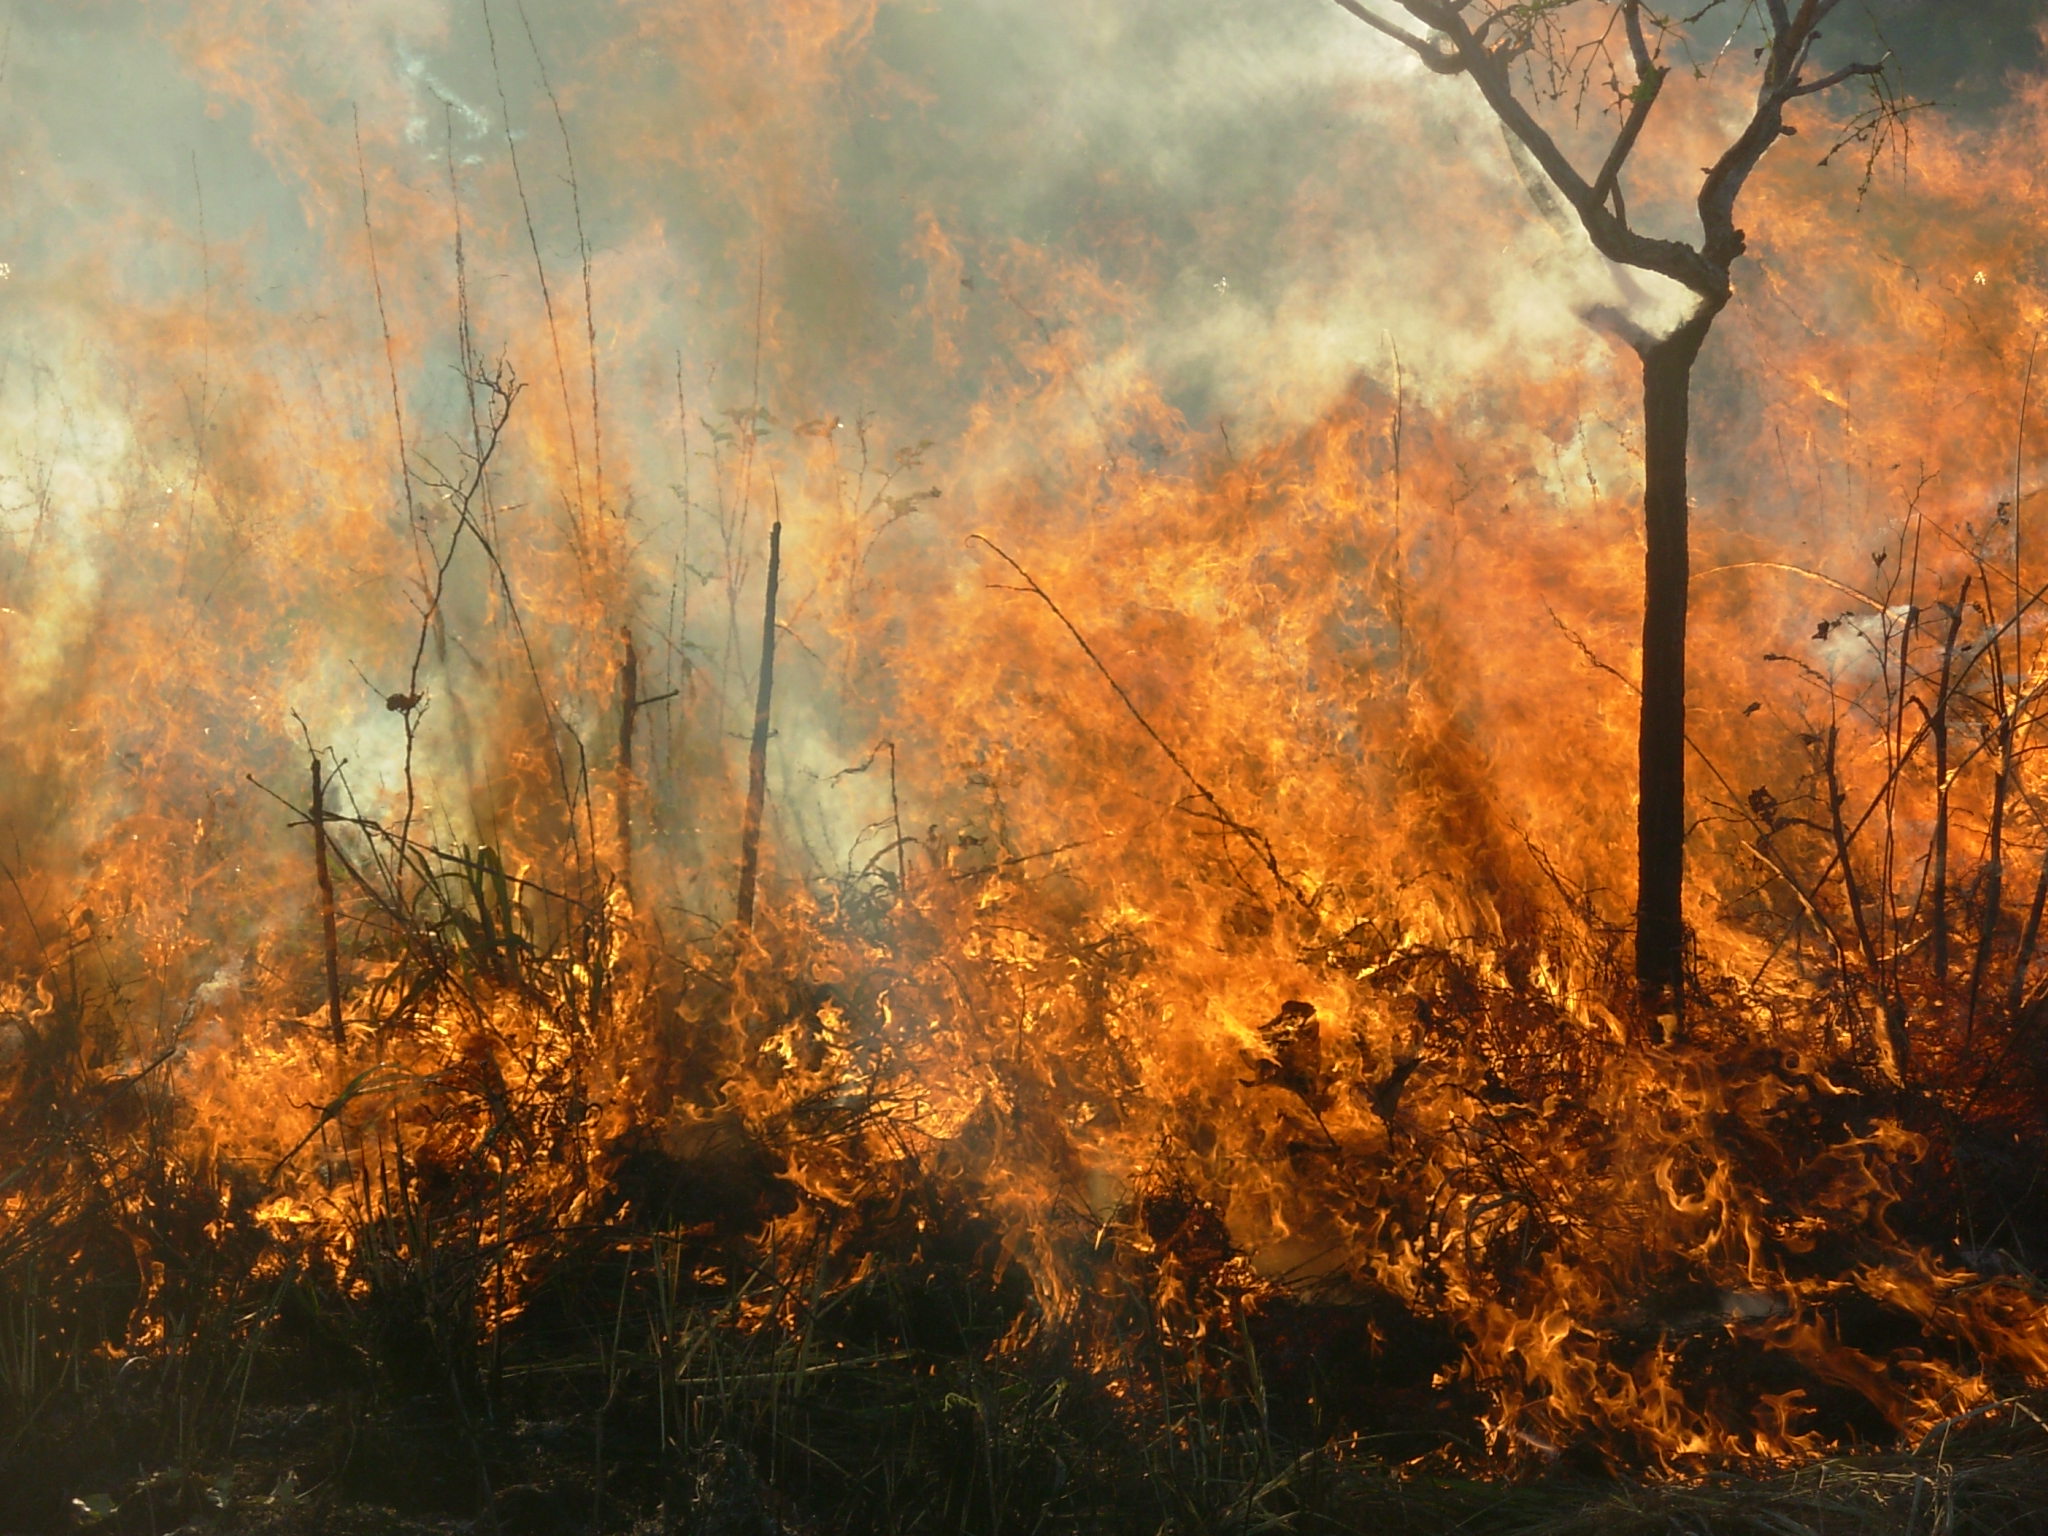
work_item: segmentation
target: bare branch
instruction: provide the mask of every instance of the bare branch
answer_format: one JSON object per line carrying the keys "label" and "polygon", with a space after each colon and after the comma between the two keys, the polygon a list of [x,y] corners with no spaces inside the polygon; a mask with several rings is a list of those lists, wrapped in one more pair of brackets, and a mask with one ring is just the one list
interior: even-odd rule
{"label": "bare branch", "polygon": [[1792,50],[1791,62],[1777,77],[1775,83],[1767,81],[1767,86],[1779,93],[1781,98],[1796,85],[1807,64],[1818,34],[1809,30],[1804,36],[1797,39],[1796,48]]}
{"label": "bare branch", "polygon": [[1604,204],[1616,187],[1621,169],[1635,145],[1660,94],[1667,70],[1652,63],[1643,66],[1631,98],[1630,111],[1593,184],[1591,197],[1596,204]]}
{"label": "bare branch", "polygon": [[[1669,72],[1658,60],[1657,40],[1670,24],[1641,0],[1621,0],[1616,4],[1637,76],[1619,132],[1590,182],[1516,91],[1512,68],[1530,42],[1512,29],[1529,14],[1522,7],[1493,5],[1474,15],[1471,0],[1382,0],[1405,13],[1411,25],[1390,20],[1371,0],[1334,0],[1343,9],[1416,54],[1430,69],[1444,75],[1468,73],[1511,139],[1519,144],[1574,211],[1596,250],[1616,263],[1670,277],[1717,310],[1731,297],[1730,269],[1746,248],[1745,236],[1734,224],[1735,205],[1749,177],[1779,136],[1794,131],[1783,121],[1786,104],[1858,77],[1879,74],[1882,66],[1855,63],[1808,82],[1801,79],[1821,22],[1841,4],[1834,0],[1765,0],[1771,34],[1753,114],[1741,133],[1706,173],[1697,200],[1704,238],[1699,245],[1644,235],[1631,227],[1620,191],[1620,177],[1647,124]],[[1496,27],[1510,34],[1488,44]]]}
{"label": "bare branch", "polygon": [[1648,77],[1657,68],[1642,28],[1640,0],[1625,0],[1623,8],[1623,18],[1632,56],[1636,66],[1639,79]]}
{"label": "bare branch", "polygon": [[1577,213],[1581,223],[1596,249],[1611,260],[1669,277],[1716,305],[1726,301],[1727,274],[1713,270],[1693,248],[1680,241],[1647,237],[1633,230],[1622,216],[1604,205],[1613,185],[1598,194],[1515,92],[1506,60],[1479,44],[1472,30],[1453,14],[1437,24],[1501,123],[1525,148]]}
{"label": "bare branch", "polygon": [[1843,67],[1813,82],[1796,85],[1783,93],[1787,100],[1822,92],[1851,78],[1877,76],[1884,73],[1884,63],[1858,63]]}
{"label": "bare branch", "polygon": [[1416,54],[1431,71],[1446,75],[1458,73],[1464,67],[1455,54],[1447,53],[1427,39],[1410,31],[1370,10],[1358,0],[1333,0],[1337,5],[1370,27],[1400,42]]}
{"label": "bare branch", "polygon": [[[1777,138],[1794,130],[1784,122],[1784,106],[1795,99],[1818,93],[1853,77],[1882,74],[1882,65],[1852,64],[1811,82],[1801,82],[1800,73],[1816,40],[1818,23],[1834,10],[1841,0],[1801,0],[1800,7],[1773,39],[1770,64],[1759,87],[1756,111],[1743,131],[1708,172],[1697,200],[1705,238],[1701,254],[1724,273],[1745,248],[1744,234],[1734,226],[1734,207],[1750,175]],[[1773,5],[1774,19],[1785,7]]]}
{"label": "bare branch", "polygon": [[1698,197],[1697,205],[1704,233],[1702,253],[1706,260],[1724,273],[1746,248],[1746,236],[1734,224],[1734,207],[1747,180],[1770,146],[1779,137],[1784,124],[1776,102],[1760,108],[1744,130],[1709,170]]}

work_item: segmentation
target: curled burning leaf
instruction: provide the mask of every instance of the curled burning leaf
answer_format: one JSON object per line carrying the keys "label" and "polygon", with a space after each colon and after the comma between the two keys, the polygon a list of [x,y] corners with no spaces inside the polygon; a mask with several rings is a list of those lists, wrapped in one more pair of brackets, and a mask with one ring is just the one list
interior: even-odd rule
{"label": "curled burning leaf", "polygon": [[1271,1056],[1254,1060],[1255,1075],[1247,1085],[1269,1084],[1288,1090],[1316,1108],[1325,1100],[1319,1021],[1314,1005],[1298,999],[1284,1002],[1275,1016],[1257,1029],[1260,1040]]}
{"label": "curled burning leaf", "polygon": [[1421,1064],[1422,1058],[1418,1055],[1397,1057],[1387,1076],[1374,1087],[1370,1100],[1374,1113],[1385,1123],[1391,1125],[1398,1111],[1401,1094],[1407,1083]]}

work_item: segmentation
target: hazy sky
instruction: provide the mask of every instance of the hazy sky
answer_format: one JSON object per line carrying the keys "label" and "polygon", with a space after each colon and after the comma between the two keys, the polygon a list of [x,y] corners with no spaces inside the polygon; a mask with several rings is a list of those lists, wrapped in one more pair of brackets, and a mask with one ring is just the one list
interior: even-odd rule
{"label": "hazy sky", "polygon": [[[1386,288],[1428,278],[1442,335],[1545,322],[1510,264],[1462,251],[1452,263],[1402,209],[1428,195],[1428,157],[1388,154],[1389,137],[1434,139],[1430,159],[1462,158],[1497,180],[1504,160],[1467,99],[1428,80],[1329,4],[949,0],[938,4],[809,4],[824,40],[812,52],[747,36],[739,5],[497,4],[497,71],[478,3],[361,0],[345,5],[0,1],[10,36],[0,109],[0,151],[15,159],[0,206],[0,259],[25,278],[122,250],[117,279],[141,292],[194,281],[193,262],[164,243],[178,229],[235,255],[245,298],[290,307],[316,301],[307,277],[332,265],[349,202],[353,123],[360,120],[372,165],[432,199],[445,138],[472,179],[476,218],[505,225],[505,111],[528,155],[529,191],[547,256],[559,264],[573,252],[557,138],[525,22],[550,72],[578,148],[587,234],[617,269],[638,249],[632,304],[708,370],[743,358],[753,253],[770,250],[788,370],[841,380],[865,404],[932,393],[932,323],[905,323],[906,296],[924,288],[931,222],[958,247],[964,298],[937,349],[967,374],[1034,299],[1021,288],[1023,246],[1084,264],[1109,285],[1101,306],[1156,330],[1148,346],[1229,393],[1256,380],[1214,381],[1192,359],[1242,353],[1249,330],[1291,326],[1331,371],[1389,329]],[[1872,26],[1898,51],[1905,87],[1977,111],[1995,102],[2007,70],[2038,58],[2038,7],[2027,0],[1850,0],[1829,46],[1862,53]],[[0,323],[35,326],[5,301]],[[976,271],[1008,253],[1005,274]]]}

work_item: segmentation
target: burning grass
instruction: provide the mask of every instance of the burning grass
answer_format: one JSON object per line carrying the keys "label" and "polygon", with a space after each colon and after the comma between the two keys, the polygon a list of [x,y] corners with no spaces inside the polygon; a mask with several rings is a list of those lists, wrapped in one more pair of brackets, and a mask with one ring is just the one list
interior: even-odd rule
{"label": "burning grass", "polygon": [[[1729,890],[1681,1039],[1631,1017],[1625,930],[1486,791],[1484,758],[1423,659],[1447,633],[1383,567],[1364,566],[1345,629],[1304,643],[1309,691],[1376,627],[1402,688],[1374,684],[1361,707],[1392,745],[1348,771],[1385,777],[1386,849],[1458,837],[1474,869],[1399,875],[1295,828],[1283,841],[1239,809],[1295,806],[1359,739],[1339,716],[1304,710],[1287,752],[1249,738],[1190,759],[1054,591],[999,549],[1006,570],[1111,713],[1058,725],[1079,745],[1136,731],[1165,808],[1092,839],[1027,843],[1047,792],[997,761],[938,799],[951,824],[906,828],[895,740],[847,770],[889,790],[840,872],[799,880],[767,864],[758,911],[724,922],[691,911],[720,878],[678,866],[634,735],[647,706],[634,642],[593,673],[615,740],[600,752],[541,686],[539,603],[569,603],[549,624],[602,635],[602,540],[573,547],[574,600],[523,586],[500,554],[491,479],[521,392],[503,367],[479,368],[467,468],[444,478],[404,686],[382,698],[390,778],[371,794],[332,751],[266,788],[274,833],[196,859],[195,890],[238,859],[289,912],[225,960],[134,905],[109,917],[11,885],[27,924],[5,1001],[1,1348],[7,1529],[986,1530],[1968,1531],[2017,1528],[2048,1475],[2036,1390],[2048,1379],[2048,1300],[2030,1266],[2045,1226],[2038,916],[1998,890],[2048,886],[2031,783],[2033,605],[1931,604],[1916,586],[1857,633],[1884,668],[1794,676],[1828,714],[1783,750],[1780,785],[1726,805],[1764,882]],[[497,706],[527,724],[511,741],[435,715],[435,656],[456,616],[499,647]],[[1359,436],[1366,395],[1302,440],[1219,476],[1223,505],[1292,500]],[[495,841],[441,839],[439,731],[489,761]],[[1909,523],[1914,581],[1992,583],[1990,558],[1920,559],[1939,529]],[[1925,849],[1974,817],[2004,828],[1931,875]],[[1237,596],[1194,589],[1172,627],[1214,602],[1233,637]],[[1232,511],[1216,536],[1259,538],[1260,518]]]}
{"label": "burning grass", "polygon": [[[1270,836],[1237,808],[1293,804],[1335,760],[1327,713],[1304,713],[1293,752],[1213,750],[1200,773],[1049,587],[996,551],[1116,713],[1071,735],[1135,728],[1168,790],[1164,811],[1098,839],[1034,847],[1014,770],[994,763],[945,801],[952,825],[906,829],[893,740],[848,772],[888,778],[887,810],[838,873],[798,880],[768,867],[759,911],[729,922],[698,917],[650,822],[637,649],[617,656],[607,764],[539,684],[533,599],[499,556],[489,478],[520,394],[504,369],[481,369],[468,469],[446,478],[405,685],[382,701],[395,778],[370,795],[331,751],[267,790],[275,841],[216,852],[194,889],[239,857],[289,911],[225,962],[141,909],[60,908],[14,881],[26,926],[4,1007],[3,1526],[26,1529],[892,1530],[1740,1529],[1822,1531],[2010,1530],[2048,1473],[2034,1390],[2048,1380],[2048,1300],[2030,1266],[2045,1233],[2037,900],[2016,912],[1999,885],[2048,887],[2030,783],[2035,691],[2008,683],[2032,641],[2033,608],[1906,603],[1858,635],[1889,662],[1870,674],[1798,673],[1830,714],[1784,755],[1804,775],[1730,805],[1767,880],[1732,894],[1716,931],[1730,956],[1769,954],[1748,979],[1702,955],[1682,1039],[1631,1018],[1625,933],[1483,789],[1483,757],[1416,658],[1442,638],[1412,598],[1368,567],[1353,623],[1400,622],[1389,655],[1409,684],[1363,706],[1391,735],[1387,804],[1418,838],[1461,837],[1476,871],[1395,879],[1344,848]],[[432,666],[466,571],[490,601],[469,616],[501,648],[500,699],[531,737],[489,737],[497,841],[439,840]],[[1223,481],[1225,499],[1289,498],[1357,433],[1356,408]],[[1976,815],[2006,829],[1930,877],[1922,846]],[[1350,664],[1342,637],[1308,646],[1308,667]],[[1966,550],[1965,593],[1994,568]]]}
{"label": "burning grass", "polygon": [[[751,398],[701,415],[678,398],[675,506],[628,504],[655,430],[600,430],[598,285],[577,207],[585,356],[557,317],[523,181],[519,240],[479,217],[448,122],[447,208],[354,170],[377,326],[305,371],[222,322],[244,372],[185,443],[158,378],[96,467],[106,518],[0,544],[15,665],[0,680],[20,765],[0,786],[0,1530],[656,1532],[2013,1531],[2048,1501],[2048,1188],[2044,593],[2026,440],[2038,190],[1962,198],[1952,135],[1893,255],[1845,266],[1818,319],[1789,302],[1779,275],[1854,246],[1836,204],[1756,245],[1761,301],[1723,322],[1735,356],[1702,385],[1703,491],[1750,495],[1736,423],[1769,412],[1775,471],[1841,525],[1795,562],[1738,516],[1699,515],[1689,1016],[1638,1018],[1620,914],[1631,728],[1632,442],[1591,354],[1427,391],[1361,377],[1307,420],[1209,440],[1119,343],[1116,285],[920,224],[935,365],[957,359],[978,262],[1019,378],[963,413],[959,444],[886,446],[873,420],[772,413],[776,315],[756,256]],[[503,250],[531,251],[543,303],[505,319],[558,400],[485,348],[467,284]],[[377,261],[390,200],[422,250],[452,228],[453,291]],[[190,464],[182,518],[156,518],[160,462]],[[821,17],[806,80],[867,28]],[[176,315],[129,319],[157,353],[186,344]],[[1937,282],[1967,208],[1974,278]],[[1883,353],[1874,389],[1839,336]]]}
{"label": "burning grass", "polygon": [[[1570,1014],[1497,952],[1375,944],[1355,932],[1312,962],[1346,981],[1350,1015],[1285,998],[1208,1084],[1164,1095],[1146,1083],[1144,935],[1080,920],[1060,878],[893,860],[691,944],[654,936],[614,885],[562,890],[482,850],[400,847],[394,830],[361,817],[330,829],[337,866],[355,877],[345,1039],[336,1047],[321,1006],[272,1033],[184,1031],[135,1062],[69,936],[9,1006],[5,1379],[10,1529],[253,1529],[1126,1530],[2006,1530],[2048,1481],[2048,1438],[2021,1392],[2043,1375],[2041,1292],[2017,1261],[1957,1253],[1954,1213],[1998,1206],[2003,1255],[2023,1249],[2038,1221],[2021,1139],[1986,1173],[1997,1118],[1966,1119],[1941,1093],[1759,1039],[1753,1012],[1707,1008],[1682,1049],[1626,1043]],[[1368,1026],[1385,1009],[1404,1020],[1399,1052],[1383,1056]],[[227,1104],[277,1106],[267,1128],[217,1119]]]}

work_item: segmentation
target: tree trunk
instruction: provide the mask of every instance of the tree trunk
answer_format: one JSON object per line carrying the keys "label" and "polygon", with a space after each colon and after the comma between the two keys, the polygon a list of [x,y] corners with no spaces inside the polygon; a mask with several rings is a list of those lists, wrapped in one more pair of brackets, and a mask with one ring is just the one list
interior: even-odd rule
{"label": "tree trunk", "polygon": [[1691,371],[1714,315],[1707,310],[1668,336],[1639,348],[1644,380],[1645,533],[1646,541],[1638,791],[1638,868],[1636,972],[1645,1021],[1654,1036],[1675,1037],[1682,1019],[1685,933],[1682,913],[1683,851],[1685,832],[1685,674],[1689,570],[1687,468]]}

